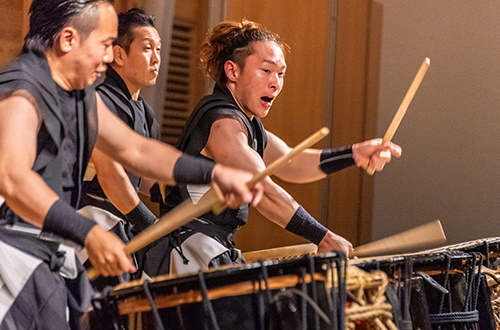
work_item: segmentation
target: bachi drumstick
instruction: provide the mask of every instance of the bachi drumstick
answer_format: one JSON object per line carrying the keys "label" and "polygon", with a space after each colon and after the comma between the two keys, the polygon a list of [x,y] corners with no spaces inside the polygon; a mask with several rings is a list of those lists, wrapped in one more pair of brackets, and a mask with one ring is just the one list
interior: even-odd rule
{"label": "bachi drumstick", "polygon": [[[430,58],[426,57],[415,77],[401,104],[390,125],[386,133],[383,138],[383,144],[389,143],[392,139],[397,129],[405,114],[407,109],[415,94],[430,64]],[[372,167],[368,167],[367,172],[369,175],[373,175],[376,170]]]}
{"label": "bachi drumstick", "polygon": [[353,256],[362,258],[365,257],[407,253],[441,246],[447,241],[440,221],[436,219],[435,221],[416,227],[394,235],[354,248]]}

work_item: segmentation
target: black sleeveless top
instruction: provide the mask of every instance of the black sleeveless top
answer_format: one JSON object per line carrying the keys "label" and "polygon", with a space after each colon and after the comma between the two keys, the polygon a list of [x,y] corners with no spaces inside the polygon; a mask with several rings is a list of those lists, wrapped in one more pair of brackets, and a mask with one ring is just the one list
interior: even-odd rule
{"label": "black sleeveless top", "polygon": [[[25,53],[3,70],[0,74],[0,100],[16,95],[24,96],[31,102],[40,113],[42,122],[37,137],[37,144],[36,157],[32,169],[42,177],[45,182],[58,196],[76,208],[80,198],[81,186],[87,165],[97,138],[97,111],[95,95],[95,90],[92,86],[84,90],[75,90],[61,99],[61,95],[53,78],[46,58],[38,56],[32,53]],[[0,209],[0,225],[19,223],[26,225],[33,226],[18,216],[4,203]],[[68,141],[68,131],[65,127],[68,121],[75,124],[72,140],[69,144],[71,150],[67,149]],[[75,117],[69,119],[62,108],[69,100]],[[68,161],[67,155],[68,151],[74,154],[71,160],[72,166],[66,166]]]}
{"label": "black sleeveless top", "polygon": [[[202,98],[189,118],[176,148],[187,154],[198,157],[205,157],[200,154],[208,140],[212,124],[217,120],[223,118],[233,118],[243,124],[246,130],[248,138],[248,145],[262,157],[267,144],[267,135],[260,118],[255,117],[251,121],[246,115],[238,106],[227,87],[216,85],[212,94]],[[205,213],[201,218],[207,220],[224,229],[229,233],[233,231],[240,226],[246,224],[248,216],[248,204],[245,204],[238,209],[227,209],[218,215],[216,215],[212,212]],[[179,184],[174,187],[167,187],[166,198],[165,203],[160,205],[160,210],[162,214],[166,213],[189,197],[187,190],[186,185]]]}

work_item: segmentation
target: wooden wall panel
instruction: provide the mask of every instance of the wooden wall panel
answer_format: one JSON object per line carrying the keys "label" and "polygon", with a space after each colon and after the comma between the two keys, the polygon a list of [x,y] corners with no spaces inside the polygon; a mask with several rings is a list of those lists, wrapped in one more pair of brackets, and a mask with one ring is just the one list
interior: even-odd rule
{"label": "wooden wall panel", "polygon": [[[336,39],[334,95],[333,100],[332,145],[342,145],[354,143],[376,137],[376,118],[378,103],[378,86],[380,57],[381,7],[371,0],[339,0],[337,10],[337,30]],[[371,239],[371,221],[373,202],[373,178],[359,169],[353,167],[329,178],[330,184],[329,207],[330,205],[329,224],[335,232],[349,239],[355,246],[365,243]]]}
{"label": "wooden wall panel", "polygon": [[17,56],[20,52],[22,48],[24,38],[28,30],[29,23],[28,20],[28,11],[31,0],[4,0],[0,2],[0,23],[0,68]]}
{"label": "wooden wall panel", "polygon": [[[244,18],[258,22],[279,35],[291,48],[291,53],[286,55],[287,69],[284,88],[264,122],[266,128],[279,136],[292,147],[324,125],[325,68],[327,59],[326,44],[329,9],[329,1],[316,1],[313,7],[309,1],[297,1],[291,2],[286,0],[270,1],[263,0],[257,1],[231,0],[228,4],[228,19],[238,21]],[[301,238],[289,233],[262,217],[255,209],[251,209],[249,223],[240,230],[237,239],[237,246],[245,251],[301,243],[306,242]],[[286,190],[315,217],[319,219],[321,202],[320,194],[321,183],[301,185],[284,183],[277,179],[272,178]]]}
{"label": "wooden wall panel", "polygon": [[[29,7],[32,1],[30,0],[2,0],[0,3],[0,27],[0,68],[17,56],[21,51],[24,39],[29,29]],[[142,8],[147,0],[114,0],[113,3],[118,12],[134,7],[138,7]]]}
{"label": "wooden wall panel", "polygon": [[208,30],[207,25],[208,0],[177,0],[176,2],[175,17],[181,20],[186,20],[191,22],[194,26],[194,30],[193,48],[191,54],[192,80],[190,84],[190,106],[191,112],[204,94],[206,81],[202,71],[199,66],[199,60],[198,55],[201,45],[205,39]]}

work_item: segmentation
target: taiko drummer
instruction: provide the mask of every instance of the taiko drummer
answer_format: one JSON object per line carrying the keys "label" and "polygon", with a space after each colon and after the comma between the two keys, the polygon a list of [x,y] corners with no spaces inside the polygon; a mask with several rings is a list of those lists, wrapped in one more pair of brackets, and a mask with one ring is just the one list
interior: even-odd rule
{"label": "taiko drummer", "polygon": [[[290,148],[282,139],[265,129],[261,121],[268,113],[283,87],[286,68],[284,51],[288,47],[279,40],[277,35],[250,20],[242,22],[224,22],[217,25],[201,48],[201,62],[205,72],[215,83],[213,94],[204,97],[198,104],[189,119],[178,144],[179,150],[196,157],[254,172],[262,171],[266,166],[288,152]],[[208,268],[216,265],[237,263],[241,261],[241,253],[234,248],[233,235],[238,228],[246,223],[248,214],[248,204],[236,209],[228,209],[220,214],[208,213],[178,230],[165,239],[150,246],[145,258],[143,268],[148,275],[153,276],[167,273],[180,274]],[[382,139],[374,139],[334,150],[321,150],[309,149],[294,159],[292,163],[275,174],[281,180],[296,183],[306,183],[323,179],[327,175],[353,165],[366,169],[370,167],[380,172],[392,156],[400,157],[401,147],[392,143],[382,143]],[[352,249],[352,244],[319,223],[282,188],[267,177],[264,182],[265,189],[264,196],[257,209],[261,214],[281,227],[318,245],[319,252],[339,250],[349,255]],[[193,185],[177,185],[167,192],[166,205],[161,211],[166,212],[190,197],[195,203],[209,188]]]}

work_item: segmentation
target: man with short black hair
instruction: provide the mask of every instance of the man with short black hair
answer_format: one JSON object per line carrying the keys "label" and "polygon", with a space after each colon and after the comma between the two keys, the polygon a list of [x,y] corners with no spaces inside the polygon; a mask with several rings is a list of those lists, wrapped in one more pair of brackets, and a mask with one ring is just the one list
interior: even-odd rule
{"label": "man with short black hair", "polygon": [[[161,40],[153,22],[153,17],[142,10],[137,8],[133,8],[118,15],[118,36],[113,43],[113,62],[108,66],[104,82],[97,87],[97,91],[107,107],[137,133],[145,137],[157,139],[159,134],[159,125],[155,118],[154,110],[140,97],[141,88],[155,85],[161,61],[160,53],[161,49]],[[156,217],[140,199],[137,193],[141,187],[141,192],[148,195],[152,184],[151,180],[145,180],[126,170],[104,153],[95,148],[91,160],[96,170],[96,175],[84,182],[82,198],[79,213],[96,220],[102,227],[114,231],[125,243],[139,232],[155,222]],[[102,278],[94,283],[99,290],[105,286],[118,284],[118,278]],[[124,273],[120,281],[128,281],[130,278],[128,273]],[[79,255],[84,262],[85,255]]]}

